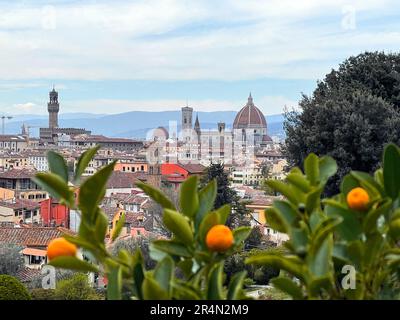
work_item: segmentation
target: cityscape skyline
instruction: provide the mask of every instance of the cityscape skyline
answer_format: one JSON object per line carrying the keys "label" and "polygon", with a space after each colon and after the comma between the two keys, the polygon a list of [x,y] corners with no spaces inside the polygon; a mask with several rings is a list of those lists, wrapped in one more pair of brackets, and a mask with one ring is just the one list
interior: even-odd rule
{"label": "cityscape skyline", "polygon": [[217,5],[210,1],[191,3],[169,0],[163,0],[131,2],[111,1],[16,1],[12,3],[1,3],[0,39],[3,47],[1,60],[2,74],[0,78],[0,110],[8,114],[45,114],[46,94],[54,83],[63,99],[63,112],[118,113],[129,111],[155,111],[178,110],[187,103],[202,111],[223,110],[239,111],[244,105],[246,96],[251,91],[258,105],[265,115],[281,113],[285,106],[296,107],[302,93],[311,94],[319,80],[348,56],[375,50],[395,51],[400,39],[398,11],[399,4],[395,1],[343,1],[288,1],[223,1]]}

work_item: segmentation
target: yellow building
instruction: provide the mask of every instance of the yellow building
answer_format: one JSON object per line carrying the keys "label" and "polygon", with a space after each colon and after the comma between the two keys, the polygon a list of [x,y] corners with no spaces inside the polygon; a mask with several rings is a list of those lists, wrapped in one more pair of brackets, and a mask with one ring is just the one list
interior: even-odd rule
{"label": "yellow building", "polygon": [[4,188],[0,188],[0,200],[3,201],[11,200],[11,199],[15,198],[15,191],[8,189]]}

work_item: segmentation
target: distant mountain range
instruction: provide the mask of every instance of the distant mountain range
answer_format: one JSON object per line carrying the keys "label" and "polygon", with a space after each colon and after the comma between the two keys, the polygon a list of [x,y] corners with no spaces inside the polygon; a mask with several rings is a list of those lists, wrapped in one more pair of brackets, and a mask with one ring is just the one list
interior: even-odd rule
{"label": "distant mountain range", "polygon": [[[168,128],[169,121],[176,121],[179,127],[181,120],[181,111],[145,112],[147,111],[134,111],[125,113],[106,115],[102,114],[80,113],[68,113],[59,115],[59,123],[60,127],[64,127],[85,128],[92,131],[93,134],[100,134],[112,137],[141,138],[145,138],[148,131],[161,126]],[[39,127],[48,127],[48,119],[47,115],[19,115],[6,122],[6,133],[20,133],[23,124],[30,126],[30,132],[31,136],[39,136]],[[225,122],[228,129],[231,128],[237,112],[233,111],[219,111],[215,112],[195,112],[193,122],[197,114],[199,118],[201,129],[217,129],[217,122]],[[284,116],[281,114],[267,116],[266,118],[268,125],[268,134],[272,136],[284,137],[283,126]]]}

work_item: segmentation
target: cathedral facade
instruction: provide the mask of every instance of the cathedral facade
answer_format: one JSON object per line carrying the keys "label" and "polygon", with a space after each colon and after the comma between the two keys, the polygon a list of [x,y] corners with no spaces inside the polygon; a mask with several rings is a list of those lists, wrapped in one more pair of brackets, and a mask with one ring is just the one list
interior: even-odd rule
{"label": "cathedral facade", "polygon": [[217,123],[217,128],[213,130],[202,130],[198,115],[193,126],[193,108],[187,106],[182,109],[182,119],[180,140],[181,144],[180,152],[178,156],[178,161],[199,162],[204,165],[220,162],[227,164],[243,165],[247,162],[252,161],[255,153],[273,142],[267,133],[267,123],[263,114],[260,109],[256,107],[250,94],[246,105],[237,113],[231,130],[227,129],[226,124],[222,122]]}

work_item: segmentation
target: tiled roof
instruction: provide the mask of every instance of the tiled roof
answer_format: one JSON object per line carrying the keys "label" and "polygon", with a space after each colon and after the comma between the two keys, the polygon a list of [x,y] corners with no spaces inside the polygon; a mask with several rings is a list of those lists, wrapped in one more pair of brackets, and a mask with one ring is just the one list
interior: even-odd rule
{"label": "tiled roof", "polygon": [[6,201],[0,201],[0,207],[5,207],[10,208],[15,210],[22,209],[31,210],[35,209],[40,208],[40,204],[36,202],[30,200],[20,199],[15,199],[15,201],[14,202]]}
{"label": "tiled roof", "polygon": [[187,171],[192,174],[196,174],[203,173],[206,168],[206,167],[200,164],[180,164],[178,165]]}
{"label": "tiled roof", "polygon": [[262,127],[266,128],[267,124],[264,116],[262,112],[254,105],[252,97],[251,98],[251,94],[248,99],[248,103],[240,110],[236,116],[233,124],[233,128],[236,129],[256,127]]}
{"label": "tiled roof", "polygon": [[15,142],[13,141],[21,142],[26,141],[24,137],[16,135],[0,135],[0,141],[5,142]]}
{"label": "tiled roof", "polygon": [[72,234],[72,231],[64,228],[52,227],[42,227],[22,228],[4,227],[0,227],[0,245],[6,243],[32,247],[47,247],[47,246],[51,240],[59,237],[63,236],[64,233],[68,233]]}
{"label": "tiled roof", "polygon": [[30,169],[11,169],[11,170],[0,172],[0,178],[11,179],[29,179],[33,177],[34,177],[37,172],[36,170]]}
{"label": "tiled roof", "polygon": [[140,173],[122,172],[118,171],[114,171],[110,177],[107,183],[107,189],[126,188],[135,188],[138,181],[145,181],[148,179],[147,178],[146,174]]}
{"label": "tiled roof", "polygon": [[41,274],[41,270],[39,269],[33,269],[25,267],[24,267],[17,272],[16,277],[22,282],[29,282],[38,278]]}

